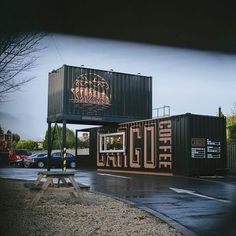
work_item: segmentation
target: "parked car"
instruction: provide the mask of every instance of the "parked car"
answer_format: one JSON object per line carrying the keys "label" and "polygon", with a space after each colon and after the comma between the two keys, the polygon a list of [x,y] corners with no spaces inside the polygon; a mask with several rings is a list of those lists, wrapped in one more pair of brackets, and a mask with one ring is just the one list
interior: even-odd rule
{"label": "parked car", "polygon": [[[43,168],[47,166],[48,158],[47,154],[45,154],[41,153],[37,155],[33,155],[25,159],[24,160],[24,166],[27,167],[34,167]],[[52,167],[62,167],[62,157],[61,152],[55,152],[51,154],[52,160]],[[74,168],[75,168],[76,164],[75,163],[75,157],[71,153],[67,153],[66,158],[67,156],[67,167]]]}
{"label": "parked car", "polygon": [[33,166],[37,163],[36,160],[37,159],[39,160],[45,157],[46,155],[47,157],[47,153],[43,152],[44,153],[34,153],[26,158],[24,159],[23,160],[23,166],[27,168]]}
{"label": "parked car", "polygon": [[9,164],[12,165],[17,166],[21,166],[22,164],[23,159],[24,159],[31,155],[32,153],[25,149],[11,149],[9,152]]}

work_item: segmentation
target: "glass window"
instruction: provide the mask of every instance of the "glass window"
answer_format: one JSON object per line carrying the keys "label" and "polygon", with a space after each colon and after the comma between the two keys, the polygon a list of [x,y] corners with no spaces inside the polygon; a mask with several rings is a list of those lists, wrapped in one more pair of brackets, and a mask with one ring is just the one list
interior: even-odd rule
{"label": "glass window", "polygon": [[61,152],[56,152],[58,153],[53,153],[52,156],[57,157],[61,157]]}
{"label": "glass window", "polygon": [[69,158],[72,158],[74,156],[70,153],[68,153],[65,155]]}
{"label": "glass window", "polygon": [[88,157],[89,153],[89,145],[90,133],[88,132],[81,131],[77,131],[77,155],[84,155],[82,156],[87,155]]}
{"label": "glass window", "polygon": [[[39,155],[38,153],[38,157],[42,157],[46,155],[45,153],[40,153]],[[36,156],[37,156],[37,154],[35,154]]]}
{"label": "glass window", "polygon": [[100,135],[100,151],[101,153],[112,152],[124,152],[125,148],[124,149],[125,137],[125,133],[123,132],[118,133],[104,134]]}

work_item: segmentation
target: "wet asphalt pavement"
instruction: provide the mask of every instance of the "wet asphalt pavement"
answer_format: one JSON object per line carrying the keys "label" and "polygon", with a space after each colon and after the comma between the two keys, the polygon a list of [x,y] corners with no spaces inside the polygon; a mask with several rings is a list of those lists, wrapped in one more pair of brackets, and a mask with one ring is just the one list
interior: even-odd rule
{"label": "wet asphalt pavement", "polygon": [[[80,169],[76,174],[76,181],[85,185],[89,185],[91,190],[100,192],[129,201],[142,208],[148,210],[158,216],[162,216],[164,220],[169,220],[169,223],[177,222],[179,225],[179,230],[183,226],[182,230],[187,229],[183,232],[189,234],[192,232],[198,235],[231,235],[225,231],[234,228],[230,231],[234,236],[236,226],[233,220],[236,214],[230,215],[235,210],[236,196],[236,177],[216,178],[207,178],[201,179],[197,178],[175,177],[153,176],[126,174],[118,174],[100,173],[95,170],[90,170]],[[8,168],[0,168],[0,178],[5,178],[29,180],[35,180],[37,173],[40,169]],[[233,221],[233,226],[228,222]],[[222,228],[226,222],[225,228]],[[220,227],[222,231],[218,228]]]}

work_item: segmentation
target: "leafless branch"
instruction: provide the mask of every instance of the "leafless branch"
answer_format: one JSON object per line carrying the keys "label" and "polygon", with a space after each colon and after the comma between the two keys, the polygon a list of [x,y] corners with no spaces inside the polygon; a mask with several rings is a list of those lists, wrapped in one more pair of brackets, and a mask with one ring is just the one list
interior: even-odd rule
{"label": "leafless branch", "polygon": [[43,48],[40,46],[40,42],[45,35],[44,33],[23,33],[15,35],[6,35],[5,37],[1,37],[0,42],[0,102],[3,102],[9,94],[17,90],[25,84],[34,78],[29,78],[23,77],[25,72],[29,71],[33,68],[38,57],[37,53]]}

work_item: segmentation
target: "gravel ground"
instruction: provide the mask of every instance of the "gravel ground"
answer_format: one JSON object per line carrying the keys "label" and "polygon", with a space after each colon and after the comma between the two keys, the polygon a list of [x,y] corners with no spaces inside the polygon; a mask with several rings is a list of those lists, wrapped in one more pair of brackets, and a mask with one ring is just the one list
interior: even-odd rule
{"label": "gravel ground", "polygon": [[17,181],[0,179],[0,236],[8,235],[27,236],[61,235],[62,236],[77,235],[81,236],[86,235],[110,235],[114,236],[119,235],[161,235],[165,236],[172,235],[183,235],[159,219],[144,211],[135,207],[101,194],[89,192],[83,192],[83,197],[88,201],[87,205],[80,204],[76,198],[72,198],[67,192],[48,190],[36,205],[31,206],[30,203],[36,192],[25,188],[23,184],[27,181]]}

